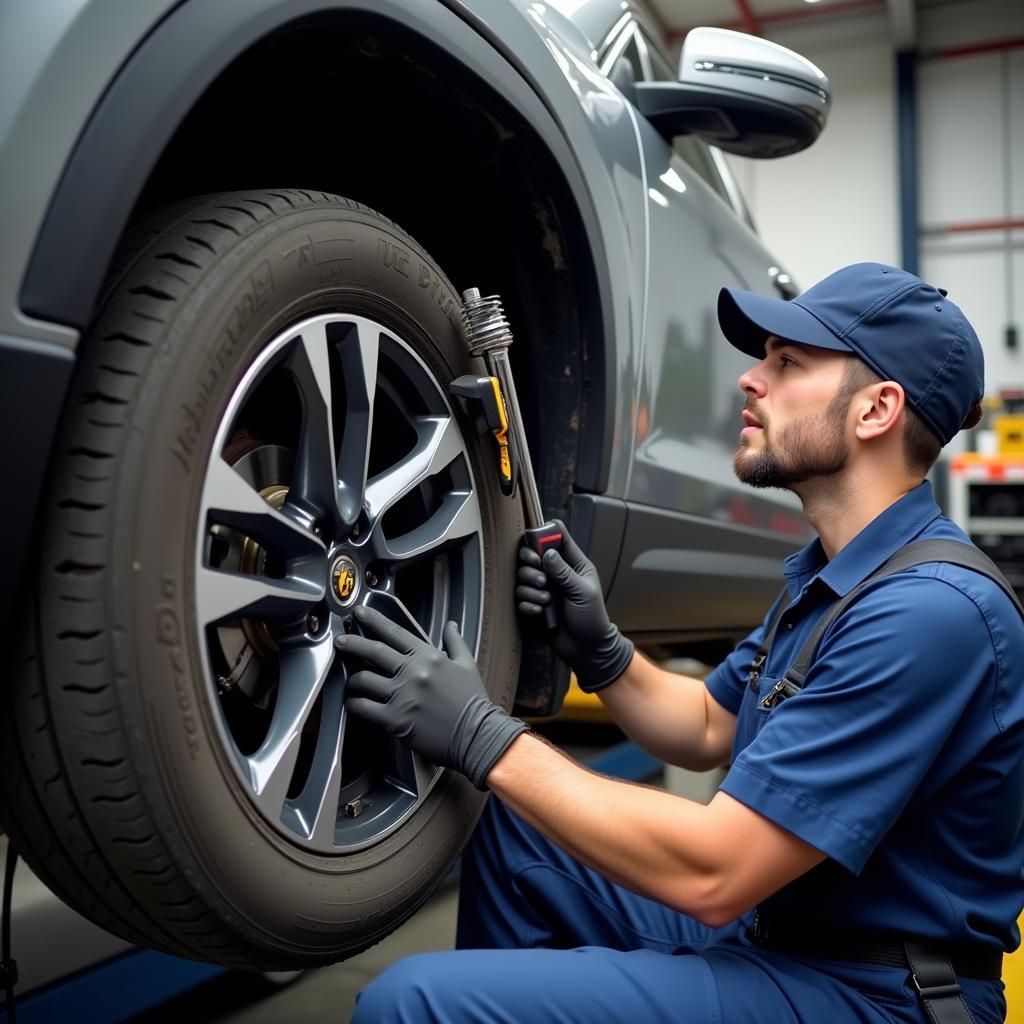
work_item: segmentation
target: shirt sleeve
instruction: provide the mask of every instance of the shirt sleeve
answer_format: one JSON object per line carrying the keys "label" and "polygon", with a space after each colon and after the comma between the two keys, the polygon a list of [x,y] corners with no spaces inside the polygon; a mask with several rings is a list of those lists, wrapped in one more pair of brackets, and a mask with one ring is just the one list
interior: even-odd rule
{"label": "shirt sleeve", "polygon": [[773,603],[766,616],[764,622],[736,647],[730,655],[705,678],[705,685],[712,696],[720,705],[734,715],[738,714],[745,690],[751,664],[773,616],[781,601],[788,600],[788,592],[783,591]]}
{"label": "shirt sleeve", "polygon": [[986,683],[992,693],[997,665],[986,621],[970,597],[944,581],[917,574],[882,580],[839,617],[826,633],[802,690],[773,709],[755,738],[735,759],[721,789],[857,874],[906,806],[953,731],[966,705]]}

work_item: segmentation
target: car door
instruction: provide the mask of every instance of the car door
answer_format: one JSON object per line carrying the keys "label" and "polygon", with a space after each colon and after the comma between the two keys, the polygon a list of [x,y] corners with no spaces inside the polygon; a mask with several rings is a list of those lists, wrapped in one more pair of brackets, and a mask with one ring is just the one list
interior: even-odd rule
{"label": "car door", "polygon": [[[692,135],[667,142],[645,118],[637,115],[644,161],[648,239],[646,300],[634,404],[636,446],[627,484],[628,528],[612,597],[613,611],[623,628],[650,634],[677,632],[682,620],[694,632],[756,622],[776,591],[780,574],[779,558],[790,552],[805,531],[796,497],[784,492],[755,492],[736,481],[731,465],[738,441],[743,398],[736,381],[750,361],[726,342],[717,324],[716,305],[720,287],[727,285],[777,295],[787,288],[787,279],[755,234],[723,157]],[[604,66],[612,79],[628,90],[627,67],[645,79],[675,76],[636,22],[631,22],[609,49]],[[700,602],[685,597],[699,592]]]}

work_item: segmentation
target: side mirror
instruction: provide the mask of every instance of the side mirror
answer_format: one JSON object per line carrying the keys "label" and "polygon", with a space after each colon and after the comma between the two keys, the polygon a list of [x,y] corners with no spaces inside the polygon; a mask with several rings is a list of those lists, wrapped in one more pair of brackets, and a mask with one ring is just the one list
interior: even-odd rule
{"label": "side mirror", "polygon": [[822,71],[802,56],[777,44],[750,35],[706,26],[689,31],[682,49],[677,82],[636,82],[635,104],[667,140],[683,134],[694,134],[723,150],[747,157],[772,158],[791,154],[811,146],[825,126],[831,102],[829,81]]}

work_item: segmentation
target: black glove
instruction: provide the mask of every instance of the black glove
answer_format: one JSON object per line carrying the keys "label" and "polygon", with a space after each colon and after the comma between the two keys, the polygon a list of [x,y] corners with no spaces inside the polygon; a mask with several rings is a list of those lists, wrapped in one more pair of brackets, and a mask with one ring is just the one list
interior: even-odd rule
{"label": "black glove", "polygon": [[563,534],[561,552],[549,548],[542,557],[528,547],[520,547],[516,598],[519,612],[526,617],[540,616],[544,606],[554,600],[558,615],[558,623],[548,640],[556,653],[575,673],[580,687],[587,692],[596,692],[616,681],[628,667],[635,647],[609,620],[597,571],[573,540],[563,524],[555,519]]}
{"label": "black glove", "polygon": [[478,789],[486,790],[486,776],[513,740],[529,726],[510,716],[489,698],[473,658],[453,621],[446,624],[444,634],[445,654],[372,609],[359,606],[354,614],[361,627],[378,640],[356,635],[341,635],[335,642],[342,654],[356,656],[377,670],[358,670],[347,679],[348,710],[379,726],[434,763],[453,769],[468,777]]}

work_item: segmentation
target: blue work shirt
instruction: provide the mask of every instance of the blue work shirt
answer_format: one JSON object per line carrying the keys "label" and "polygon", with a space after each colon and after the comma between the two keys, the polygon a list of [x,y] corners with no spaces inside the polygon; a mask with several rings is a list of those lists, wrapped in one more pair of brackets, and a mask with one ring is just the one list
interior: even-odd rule
{"label": "blue work shirt", "polygon": [[997,583],[947,562],[923,565],[873,583],[826,631],[802,690],[768,713],[759,703],[785,673],[826,608],[857,585],[904,545],[920,539],[968,540],[964,532],[941,513],[926,481],[889,507],[828,562],[819,540],[785,561],[787,608],[755,690],[748,683],[748,671],[766,626],[756,631],[706,679],[709,692],[737,718],[731,768],[721,787],[725,792],[826,854],[828,859],[763,902],[766,913],[811,918],[829,927],[910,934],[949,942],[976,941],[1010,951],[1020,943],[1016,920],[1024,904],[1024,623]]}

